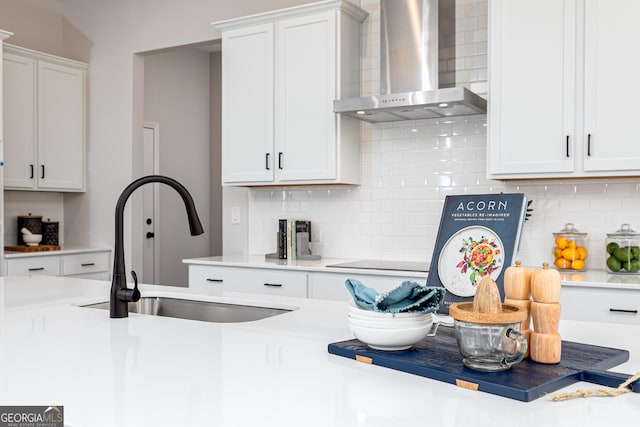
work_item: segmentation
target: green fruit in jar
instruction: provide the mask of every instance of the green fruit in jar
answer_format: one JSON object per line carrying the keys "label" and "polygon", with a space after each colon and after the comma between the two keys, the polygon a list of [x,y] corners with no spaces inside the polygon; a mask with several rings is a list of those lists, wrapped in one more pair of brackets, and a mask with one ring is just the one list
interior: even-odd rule
{"label": "green fruit in jar", "polygon": [[607,260],[607,267],[612,271],[616,272],[620,270],[621,268],[621,264],[619,260],[614,256],[610,256]]}
{"label": "green fruit in jar", "polygon": [[614,251],[613,255],[621,262],[629,262],[633,257],[631,250],[629,247],[620,247]]}
{"label": "green fruit in jar", "polygon": [[630,249],[634,259],[640,259],[640,247],[638,246],[631,246],[631,249]]}
{"label": "green fruit in jar", "polygon": [[636,272],[640,271],[640,260],[634,259],[628,263],[628,266],[627,271],[632,272]]}
{"label": "green fruit in jar", "polygon": [[614,242],[610,242],[607,246],[607,252],[608,254],[613,255],[614,253],[619,247],[618,243]]}

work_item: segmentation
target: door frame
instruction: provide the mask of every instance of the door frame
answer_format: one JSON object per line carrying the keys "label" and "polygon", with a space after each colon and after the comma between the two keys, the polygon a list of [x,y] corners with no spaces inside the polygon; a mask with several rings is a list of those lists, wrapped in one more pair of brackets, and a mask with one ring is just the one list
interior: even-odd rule
{"label": "door frame", "polygon": [[[153,227],[155,235],[153,239],[153,255],[154,263],[153,274],[154,278],[153,282],[159,281],[159,271],[160,255],[159,251],[160,243],[160,236],[158,232],[160,230],[159,207],[159,185],[152,185],[147,190],[153,190]],[[160,167],[159,160],[159,124],[156,122],[149,122],[145,121],[143,124],[143,144],[142,151],[143,157],[142,162],[143,173],[146,175],[150,174],[146,167],[146,152],[144,146],[146,136],[145,130],[150,129],[153,133],[153,159],[150,159],[152,164],[152,170],[151,174],[158,175]],[[146,200],[143,196],[143,205],[141,210],[139,219],[144,233],[146,234],[145,214],[146,210]],[[144,272],[145,249],[143,244],[141,257],[142,261],[143,272]],[[149,283],[145,278],[143,273],[143,283]]]}

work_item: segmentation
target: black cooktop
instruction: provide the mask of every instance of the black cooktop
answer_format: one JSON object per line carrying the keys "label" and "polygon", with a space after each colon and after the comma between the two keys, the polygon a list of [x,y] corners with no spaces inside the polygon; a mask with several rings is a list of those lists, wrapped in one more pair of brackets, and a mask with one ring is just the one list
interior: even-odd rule
{"label": "black cooktop", "polygon": [[426,262],[400,261],[376,260],[360,260],[348,262],[328,265],[325,267],[342,268],[371,269],[382,270],[405,271],[428,272],[428,266]]}

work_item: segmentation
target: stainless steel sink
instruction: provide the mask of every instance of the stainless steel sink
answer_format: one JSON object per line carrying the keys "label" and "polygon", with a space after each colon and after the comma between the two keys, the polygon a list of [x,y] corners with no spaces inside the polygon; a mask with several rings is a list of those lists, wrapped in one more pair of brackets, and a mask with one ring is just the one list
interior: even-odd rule
{"label": "stainless steel sink", "polygon": [[[220,323],[235,323],[259,320],[289,312],[293,309],[267,307],[194,300],[165,297],[143,297],[137,302],[128,302],[128,312],[151,315]],[[99,303],[84,305],[80,307],[103,309],[109,310],[109,301]]]}

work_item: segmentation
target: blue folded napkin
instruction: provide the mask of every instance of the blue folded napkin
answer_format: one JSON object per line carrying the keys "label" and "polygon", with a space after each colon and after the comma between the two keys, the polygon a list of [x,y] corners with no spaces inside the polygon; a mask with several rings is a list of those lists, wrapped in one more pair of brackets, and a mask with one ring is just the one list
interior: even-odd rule
{"label": "blue folded napkin", "polygon": [[443,301],[446,290],[442,287],[428,287],[412,281],[404,281],[396,288],[387,292],[380,294],[375,290],[365,286],[359,281],[355,279],[349,279],[344,283],[357,305],[362,308],[380,312],[397,313],[405,312],[428,313],[437,311]]}

